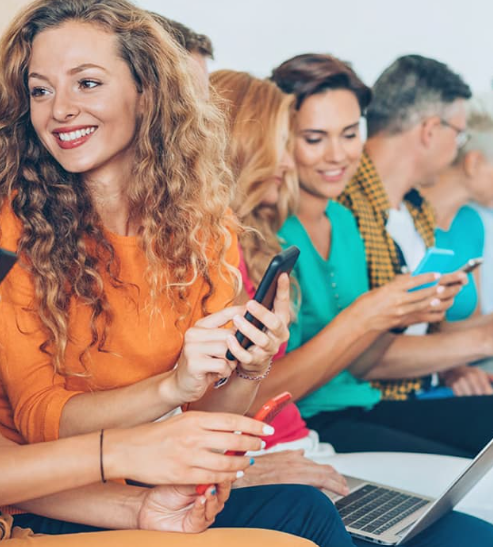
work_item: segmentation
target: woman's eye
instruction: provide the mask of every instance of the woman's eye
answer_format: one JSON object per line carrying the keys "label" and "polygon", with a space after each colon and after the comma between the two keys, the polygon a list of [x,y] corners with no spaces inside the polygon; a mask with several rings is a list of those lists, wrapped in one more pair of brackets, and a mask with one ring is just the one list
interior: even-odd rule
{"label": "woman's eye", "polygon": [[100,85],[100,83],[94,80],[88,79],[84,79],[79,81],[79,86],[84,89],[92,89]]}
{"label": "woman's eye", "polygon": [[319,138],[305,138],[305,142],[309,144],[316,144],[321,142],[321,139]]}
{"label": "woman's eye", "polygon": [[357,137],[357,134],[355,133],[349,133],[344,135],[344,138],[349,139],[353,139]]}
{"label": "woman's eye", "polygon": [[35,87],[31,89],[30,92],[31,97],[40,97],[46,95],[48,92],[48,90],[44,88],[40,87]]}

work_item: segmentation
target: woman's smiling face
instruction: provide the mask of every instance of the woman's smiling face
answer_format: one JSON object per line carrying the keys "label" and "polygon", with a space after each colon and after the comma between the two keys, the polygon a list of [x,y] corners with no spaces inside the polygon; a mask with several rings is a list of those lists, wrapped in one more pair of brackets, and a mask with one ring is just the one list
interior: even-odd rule
{"label": "woman's smiling face", "polygon": [[128,66],[118,53],[117,36],[89,24],[74,22],[67,22],[58,27],[40,32],[34,39],[29,67],[29,81],[31,120],[38,137],[50,153],[65,170],[97,178],[99,174],[104,173],[127,176],[134,160],[133,145],[139,111],[140,96]]}
{"label": "woman's smiling face", "polygon": [[315,196],[326,199],[333,199],[340,195],[357,170],[362,153],[363,145],[359,129],[361,110],[356,95],[351,91],[344,89],[335,89],[312,95],[304,100],[296,116],[295,159],[301,190]]}

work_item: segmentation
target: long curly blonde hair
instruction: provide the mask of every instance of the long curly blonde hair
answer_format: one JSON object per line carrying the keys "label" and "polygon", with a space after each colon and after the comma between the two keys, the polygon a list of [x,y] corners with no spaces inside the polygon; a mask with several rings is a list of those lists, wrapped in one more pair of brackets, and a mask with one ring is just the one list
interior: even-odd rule
{"label": "long curly blonde hair", "polygon": [[279,153],[280,133],[287,120],[289,125],[294,98],[290,95],[284,94],[273,82],[256,78],[247,73],[229,70],[220,70],[211,74],[210,81],[213,89],[223,101],[222,106],[228,118],[229,132],[228,158],[236,183],[236,190],[233,200],[233,208],[245,228],[240,234],[240,240],[249,277],[254,285],[258,285],[267,266],[274,255],[281,250],[277,232],[286,220],[289,210],[294,208],[298,195],[298,188],[295,173],[286,173],[284,182],[279,189],[279,198],[276,206],[264,206],[262,202],[265,195],[264,181],[273,175],[280,160]]}
{"label": "long curly blonde hair", "polygon": [[[126,286],[119,278],[119,263],[112,244],[105,236],[102,219],[97,214],[81,175],[65,172],[43,146],[31,125],[27,73],[34,38],[39,33],[71,21],[94,25],[116,36],[120,55],[129,67],[142,101],[142,116],[137,121],[135,140],[135,162],[127,197],[132,217],[140,221],[140,241],[148,263],[147,275],[153,303],[163,293],[168,294],[171,304],[187,312],[188,287],[199,277],[203,277],[210,287],[201,304],[205,312],[207,300],[214,292],[210,273],[212,267],[220,268],[232,283],[236,282],[233,268],[226,264],[225,252],[232,239],[229,231],[234,223],[227,211],[233,186],[230,172],[224,160],[226,145],[223,114],[212,104],[206,104],[198,90],[184,53],[145,11],[124,0],[37,0],[18,15],[4,34],[0,46],[0,205],[8,199],[23,227],[18,248],[23,265],[32,274],[36,299],[35,306],[47,336],[40,349],[51,356],[56,372],[70,374],[63,360],[70,334],[68,327],[69,303],[75,296],[91,308],[91,343],[79,357],[83,364],[85,354],[94,346],[103,351],[112,313],[103,287],[102,273],[108,276],[115,286]],[[217,264],[208,263],[210,253],[218,257]]]}

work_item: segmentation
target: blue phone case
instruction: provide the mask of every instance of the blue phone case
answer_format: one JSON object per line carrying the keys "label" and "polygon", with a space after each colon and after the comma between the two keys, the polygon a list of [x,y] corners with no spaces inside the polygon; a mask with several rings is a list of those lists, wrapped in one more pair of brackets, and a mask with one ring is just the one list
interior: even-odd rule
{"label": "blue phone case", "polygon": [[[452,262],[455,255],[454,251],[449,249],[444,249],[433,247],[427,248],[427,250],[425,255],[417,267],[411,275],[414,276],[425,273],[434,273],[434,272],[442,274],[449,273],[453,270]],[[430,287],[435,285],[439,282],[437,281],[431,283],[425,284],[410,290],[410,292]]]}

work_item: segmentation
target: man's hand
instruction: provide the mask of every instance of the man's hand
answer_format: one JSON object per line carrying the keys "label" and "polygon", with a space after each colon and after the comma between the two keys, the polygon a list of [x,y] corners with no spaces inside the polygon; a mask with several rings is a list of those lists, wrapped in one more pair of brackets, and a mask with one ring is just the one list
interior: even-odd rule
{"label": "man's hand", "polygon": [[345,478],[329,465],[318,464],[305,457],[303,450],[289,450],[255,457],[255,465],[245,470],[245,476],[235,482],[235,488],[259,485],[276,484],[304,484],[327,490],[342,495],[347,495],[349,491]]}
{"label": "man's hand", "polygon": [[483,395],[493,395],[493,390],[491,384],[493,381],[493,375],[486,372],[480,368],[475,366],[460,366],[440,374],[440,376],[446,385],[453,389],[455,395],[460,396]]}
{"label": "man's hand", "polygon": [[231,490],[231,483],[222,483],[216,486],[209,487],[205,494],[200,496],[196,492],[194,486],[163,486],[150,489],[145,496],[138,517],[138,529],[172,532],[197,533],[204,531],[213,523],[217,514],[222,510]]}

